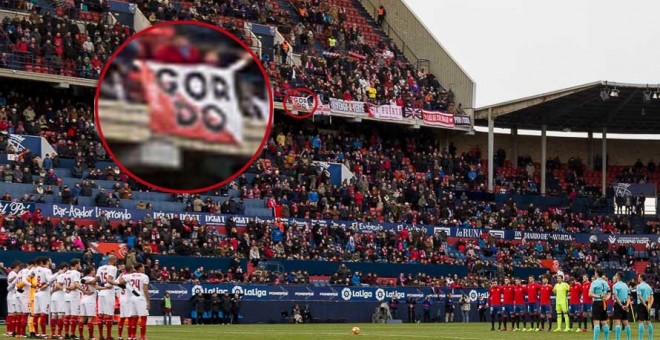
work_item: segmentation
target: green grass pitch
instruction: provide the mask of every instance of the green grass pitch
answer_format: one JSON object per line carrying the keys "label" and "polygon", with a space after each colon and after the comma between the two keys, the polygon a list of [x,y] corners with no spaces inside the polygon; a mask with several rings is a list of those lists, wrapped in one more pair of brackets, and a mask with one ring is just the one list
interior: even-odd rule
{"label": "green grass pitch", "polygon": [[[519,332],[490,332],[490,323],[456,323],[448,324],[442,323],[420,324],[348,324],[270,324],[256,325],[252,324],[224,326],[219,325],[159,326],[148,326],[147,340],[177,340],[181,339],[198,340],[227,340],[231,339],[242,340],[311,339],[315,340],[336,339],[434,339],[461,340],[556,340],[590,340],[594,335],[590,332],[585,333]],[[360,335],[352,335],[351,328],[357,325],[361,330]],[[632,339],[637,339],[637,325],[631,325],[632,331]],[[655,323],[654,328],[660,332],[660,324]],[[648,333],[644,332],[644,340],[648,340]],[[609,339],[614,340],[613,331]],[[116,337],[116,325],[113,331]],[[621,339],[626,339],[623,333]]]}

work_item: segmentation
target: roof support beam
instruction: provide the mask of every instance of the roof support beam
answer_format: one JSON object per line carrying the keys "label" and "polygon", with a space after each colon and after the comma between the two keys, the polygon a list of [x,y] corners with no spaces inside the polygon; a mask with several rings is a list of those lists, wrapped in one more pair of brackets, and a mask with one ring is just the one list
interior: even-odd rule
{"label": "roof support beam", "polygon": [[544,113],[545,123],[552,122],[550,121],[566,114],[569,114],[575,110],[589,103],[595,99],[599,98],[599,95],[594,95],[586,97],[584,100],[577,101],[565,106],[562,106],[561,108]]}
{"label": "roof support beam", "polygon": [[492,117],[492,109],[489,108],[488,111],[488,151],[488,187],[487,185],[488,192],[493,193],[494,175],[494,117]]}
{"label": "roof support beam", "polygon": [[636,89],[628,96],[613,109],[609,112],[607,117],[605,121],[605,124],[609,124],[617,114],[621,112],[621,111],[634,97],[639,91],[639,89]]}

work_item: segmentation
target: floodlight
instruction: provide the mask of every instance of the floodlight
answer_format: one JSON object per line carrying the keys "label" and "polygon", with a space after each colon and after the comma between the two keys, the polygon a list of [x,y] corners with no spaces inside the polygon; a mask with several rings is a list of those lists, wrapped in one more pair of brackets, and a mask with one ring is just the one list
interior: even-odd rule
{"label": "floodlight", "polygon": [[609,98],[610,97],[609,92],[607,88],[603,88],[600,93],[600,96],[603,101],[607,101]]}

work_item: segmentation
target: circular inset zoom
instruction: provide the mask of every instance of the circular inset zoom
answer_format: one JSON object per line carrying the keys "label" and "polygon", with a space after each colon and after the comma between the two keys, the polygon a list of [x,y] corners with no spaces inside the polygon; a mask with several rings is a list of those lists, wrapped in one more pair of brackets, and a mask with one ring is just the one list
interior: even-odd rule
{"label": "circular inset zoom", "polygon": [[268,137],[272,125],[273,109],[272,89],[266,72],[259,61],[259,57],[232,34],[214,26],[198,22],[179,21],[155,25],[136,34],[117,50],[106,65],[101,75],[95,98],[95,113],[100,136],[111,158],[129,175],[143,184],[165,192],[182,193],[204,192],[225,184],[246,170],[259,154]]}

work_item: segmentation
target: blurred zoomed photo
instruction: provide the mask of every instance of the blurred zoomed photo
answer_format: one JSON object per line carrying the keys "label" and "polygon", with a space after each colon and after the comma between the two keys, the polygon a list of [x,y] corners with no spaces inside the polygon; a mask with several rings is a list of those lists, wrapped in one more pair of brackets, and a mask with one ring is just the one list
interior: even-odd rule
{"label": "blurred zoomed photo", "polygon": [[247,49],[223,31],[212,26],[195,22],[173,22],[163,25],[157,25],[139,33],[119,50],[109,65],[101,82],[97,104],[97,115],[100,132],[110,155],[140,182],[163,191],[174,192],[199,192],[208,190],[221,184],[248,166],[254,155],[258,153],[270,127],[272,114],[272,101],[269,90],[269,83],[259,63]]}

